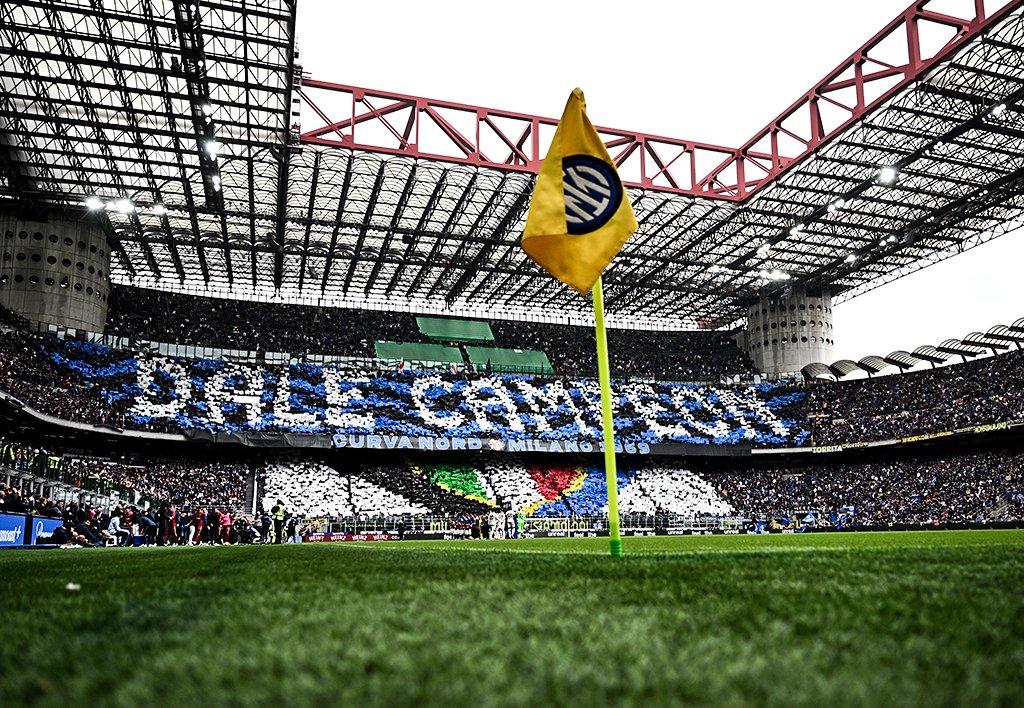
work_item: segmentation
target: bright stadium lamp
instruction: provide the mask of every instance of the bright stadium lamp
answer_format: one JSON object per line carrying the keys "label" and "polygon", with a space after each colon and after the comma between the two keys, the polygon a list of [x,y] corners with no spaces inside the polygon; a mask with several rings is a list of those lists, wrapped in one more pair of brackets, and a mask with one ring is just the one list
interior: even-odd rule
{"label": "bright stadium lamp", "polygon": [[899,172],[897,168],[892,166],[887,166],[879,169],[877,176],[877,181],[881,184],[888,186],[895,184],[899,176]]}
{"label": "bright stadium lamp", "polygon": [[211,158],[216,158],[222,145],[217,141],[212,139],[207,141],[204,146],[206,151]]}
{"label": "bright stadium lamp", "polygon": [[135,212],[135,205],[128,199],[123,198],[114,201],[112,205],[115,211],[125,214],[129,214]]}
{"label": "bright stadium lamp", "polygon": [[794,237],[798,235],[802,232],[804,228],[804,224],[797,224],[789,229],[789,234]]}
{"label": "bright stadium lamp", "polygon": [[991,108],[989,112],[992,117],[998,118],[1004,114],[1007,108],[1006,104],[1000,103],[995,105]]}
{"label": "bright stadium lamp", "polygon": [[103,204],[102,200],[98,197],[93,195],[88,197],[84,200],[84,204],[86,208],[93,211],[98,210],[103,208]]}
{"label": "bright stadium lamp", "polygon": [[158,216],[163,216],[167,211],[162,203],[154,203],[150,208],[151,214]]}
{"label": "bright stadium lamp", "polygon": [[854,263],[858,260],[856,254],[850,253],[845,258],[845,262],[850,263]]}
{"label": "bright stadium lamp", "polygon": [[208,116],[212,116],[214,108],[209,104],[202,104],[201,108],[203,115]]}

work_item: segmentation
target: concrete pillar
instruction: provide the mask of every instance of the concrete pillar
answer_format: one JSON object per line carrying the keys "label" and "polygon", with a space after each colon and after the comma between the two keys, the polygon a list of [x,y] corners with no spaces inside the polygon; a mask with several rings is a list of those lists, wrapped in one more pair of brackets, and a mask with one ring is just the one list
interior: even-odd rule
{"label": "concrete pillar", "polygon": [[802,367],[813,362],[831,363],[834,343],[831,295],[829,291],[794,288],[788,294],[765,297],[748,307],[747,327],[738,342],[751,358],[759,371],[772,375],[799,372]]}
{"label": "concrete pillar", "polygon": [[48,213],[46,221],[27,220],[12,209],[0,210],[0,302],[28,319],[87,331],[102,332],[105,325],[110,284],[109,276],[110,260],[109,248],[100,225],[94,221],[53,211]]}

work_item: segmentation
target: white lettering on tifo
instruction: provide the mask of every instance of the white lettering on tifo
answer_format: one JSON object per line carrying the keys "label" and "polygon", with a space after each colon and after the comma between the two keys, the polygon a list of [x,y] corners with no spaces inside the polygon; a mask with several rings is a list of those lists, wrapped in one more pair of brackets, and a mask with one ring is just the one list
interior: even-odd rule
{"label": "white lettering on tifo", "polygon": [[[504,417],[506,426],[512,431],[521,432],[525,430],[524,425],[518,414],[515,402],[504,386],[502,380],[495,378],[484,378],[469,382],[465,392],[465,399],[474,412],[476,421],[481,431],[491,431],[493,427],[489,416]],[[493,409],[498,408],[501,412]]]}
{"label": "white lettering on tifo", "polygon": [[436,426],[443,429],[448,430],[461,426],[465,420],[465,416],[456,411],[446,411],[447,415],[442,415],[428,407],[425,397],[427,389],[437,386],[450,392],[452,385],[435,376],[428,376],[416,380],[411,387],[412,402],[425,424]]}
{"label": "white lettering on tifo", "polygon": [[344,377],[340,370],[328,368],[324,368],[323,373],[326,395],[325,421],[328,426],[340,428],[363,428],[372,431],[375,425],[374,416],[369,412],[360,414],[350,410],[353,403],[365,401],[365,396],[359,386],[368,383],[369,379],[364,376],[349,378]]}
{"label": "white lettering on tifo", "polygon": [[[143,394],[134,398],[131,413],[158,418],[172,418],[184,412],[187,404],[191,401],[191,385],[186,368],[183,364],[160,357],[148,358],[140,357],[138,361],[137,382]],[[156,380],[158,372],[172,381],[172,388],[168,390],[162,387]],[[167,402],[157,402],[158,397],[169,396]]]}

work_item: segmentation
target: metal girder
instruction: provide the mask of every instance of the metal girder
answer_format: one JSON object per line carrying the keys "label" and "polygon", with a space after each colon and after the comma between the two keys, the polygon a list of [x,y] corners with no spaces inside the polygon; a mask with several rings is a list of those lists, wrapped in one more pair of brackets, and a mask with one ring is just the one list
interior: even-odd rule
{"label": "metal girder", "polygon": [[364,292],[368,293],[375,281],[384,263],[385,257],[389,250],[401,216],[412,195],[412,188],[416,178],[417,165],[414,164],[410,171],[396,208],[388,230],[385,235],[383,243],[379,251],[379,257],[372,269],[367,281]]}
{"label": "metal girder", "polygon": [[320,170],[321,154],[317,153],[314,157],[313,173],[310,191],[310,197],[307,212],[303,248],[301,254],[301,259],[299,269],[299,288],[302,289],[304,282],[307,269],[307,255],[309,250],[311,229],[312,229],[312,220],[318,180]]}
{"label": "metal girder", "polygon": [[415,276],[407,291],[407,296],[411,296],[413,292],[422,280],[430,264],[435,262],[441,245],[447,241],[446,235],[450,233],[455,222],[460,219],[466,208],[470,196],[474,189],[479,175],[479,171],[474,171],[469,181],[463,190],[459,199],[452,209],[444,226],[441,231],[442,237],[435,240],[428,257]]}
{"label": "metal girder", "polygon": [[[499,202],[502,195],[502,191],[507,183],[508,175],[505,175],[497,188],[491,191],[484,206],[480,210],[471,226],[467,229],[467,236],[475,235],[491,214]],[[449,259],[445,267],[428,290],[426,295],[427,299],[432,298],[451,271],[452,263],[462,263],[471,242],[468,238],[461,240],[455,252]],[[488,240],[492,244],[494,239],[502,238],[496,231]],[[481,247],[482,250],[487,244]]]}
{"label": "metal girder", "polygon": [[505,237],[520,220],[529,203],[529,196],[523,192],[508,209],[494,230],[493,239],[481,247],[467,269],[451,288],[446,296],[446,302],[450,304],[455,302],[469,284],[475,274],[479,272],[485,273],[478,286],[479,287],[490,277],[491,271],[483,267],[488,263],[492,253],[499,245],[503,245]]}
{"label": "metal girder", "polygon": [[367,232],[370,224],[373,211],[381,192],[381,188],[383,184],[385,171],[385,165],[382,163],[370,195],[367,206],[366,213],[361,225],[352,257],[344,281],[342,292],[347,293],[351,284]]}
{"label": "metal girder", "polygon": [[[959,18],[930,9],[937,2],[925,0],[914,3],[738,149],[608,128],[598,128],[622,172],[637,172],[636,179],[625,178],[626,185],[716,199],[742,201],[814,151],[822,144],[913,83],[1013,12],[1020,3],[1008,1],[987,3],[997,8],[990,12],[981,0],[975,3],[973,14]],[[303,97],[323,123],[302,133],[303,142],[487,166],[495,169],[537,172],[543,156],[538,134],[541,126],[552,127],[558,122],[552,119],[311,79],[304,82]],[[899,35],[905,38],[906,58],[895,65],[885,54],[887,38]],[[927,26],[929,32],[949,28],[949,40],[930,50],[922,47],[921,29]],[[329,92],[332,104],[349,107],[340,119],[331,119],[318,103],[317,92]],[[779,137],[787,137],[802,146],[796,153],[785,154]],[[722,156],[709,172],[699,171],[698,165],[715,156]],[[840,117],[825,117],[823,103],[840,112]],[[439,134],[439,140],[427,144],[428,134]]]}

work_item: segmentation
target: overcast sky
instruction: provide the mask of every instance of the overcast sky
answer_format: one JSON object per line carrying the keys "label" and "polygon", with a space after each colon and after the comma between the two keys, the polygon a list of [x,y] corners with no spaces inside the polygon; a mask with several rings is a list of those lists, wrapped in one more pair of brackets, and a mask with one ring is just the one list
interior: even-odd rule
{"label": "overcast sky", "polygon": [[[341,3],[336,0],[299,0],[297,34],[302,68],[317,79],[557,118],[573,86],[585,89],[590,119],[600,125],[736,147],[781,112],[905,8],[908,0],[860,0],[840,3],[833,0],[721,0],[717,2],[586,2],[519,0],[510,3],[389,0],[385,2]],[[836,360],[914,348],[1024,317],[1020,270],[1024,259],[1024,231],[1018,231],[835,307]],[[932,0],[938,11],[954,12],[974,0]]]}

